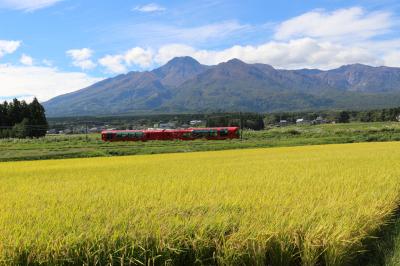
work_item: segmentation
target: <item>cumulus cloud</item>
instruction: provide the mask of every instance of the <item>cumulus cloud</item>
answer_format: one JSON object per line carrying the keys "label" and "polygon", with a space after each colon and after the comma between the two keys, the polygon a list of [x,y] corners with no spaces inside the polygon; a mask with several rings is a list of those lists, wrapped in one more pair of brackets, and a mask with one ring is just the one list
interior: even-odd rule
{"label": "cumulus cloud", "polygon": [[93,77],[81,72],[63,72],[51,67],[27,66],[18,66],[6,64],[2,64],[0,67],[0,95],[2,99],[17,97],[22,98],[27,98],[35,96],[41,101],[44,101],[58,95],[63,94],[81,89],[101,80],[102,78]]}
{"label": "cumulus cloud", "polygon": [[64,0],[0,0],[0,7],[26,11],[28,12],[32,12],[36,10],[48,7]]}
{"label": "cumulus cloud", "polygon": [[137,7],[133,8],[134,11],[145,12],[145,13],[156,12],[165,11],[166,9],[166,8],[159,5],[155,3],[150,3],[145,5],[139,6],[135,6]]}
{"label": "cumulus cloud", "polygon": [[123,73],[127,71],[127,69],[123,62],[124,62],[124,57],[121,55],[107,55],[99,59],[99,64],[106,68],[107,72],[110,73]]}
{"label": "cumulus cloud", "polygon": [[90,59],[92,57],[93,53],[92,49],[87,48],[83,48],[81,49],[73,49],[69,50],[66,52],[68,56],[72,58],[73,62],[72,62],[74,66],[80,67],[82,70],[86,70],[95,68],[96,64]]}
{"label": "cumulus cloud", "polygon": [[23,54],[20,59],[20,63],[24,65],[31,66],[33,65],[33,58],[25,54]]}
{"label": "cumulus cloud", "polygon": [[359,7],[354,7],[350,8],[336,10],[332,12],[328,12],[324,10],[315,10],[290,19],[281,23],[276,27],[276,31],[274,37],[279,40],[285,40],[293,38],[311,37],[312,38],[321,38],[335,40],[362,40],[386,33],[391,26],[393,25],[391,13],[382,11],[369,13],[365,10]]}
{"label": "cumulus cloud", "polygon": [[4,40],[0,40],[0,58],[7,54],[10,54],[15,52],[19,47],[21,43],[20,41],[14,41]]}
{"label": "cumulus cloud", "polygon": [[152,60],[153,54],[151,50],[149,49],[144,49],[139,47],[135,47],[127,51],[124,55],[124,59],[127,65],[129,66],[133,65],[137,65],[141,67],[141,68],[145,68],[151,66],[152,64]]}
{"label": "cumulus cloud", "polygon": [[292,69],[305,67],[314,68],[328,69],[351,63],[364,63],[374,65],[379,65],[383,63],[383,60],[379,59],[375,54],[366,48],[358,47],[350,47],[330,42],[323,42],[310,38],[302,38],[284,42],[280,41],[272,41],[256,46],[241,46],[237,45],[226,49],[218,50],[208,50],[196,49],[190,46],[175,44],[162,47],[158,50],[154,58],[157,63],[161,64],[165,63],[174,57],[187,55],[191,56],[200,62],[204,64],[212,65],[227,61],[233,58],[237,58],[248,63],[263,63],[270,64],[279,68],[288,68]]}
{"label": "cumulus cloud", "polygon": [[[362,63],[377,66],[387,64],[393,65],[398,57],[399,53],[389,54],[392,49],[387,49],[389,45],[394,47],[395,43],[380,44],[367,43],[360,45],[347,45],[335,42],[319,40],[307,37],[285,41],[280,41],[274,40],[258,45],[237,45],[224,49],[217,50],[197,49],[191,46],[183,44],[173,44],[165,45],[154,51],[137,47],[133,48],[127,52],[122,54],[108,55],[100,60],[100,64],[107,68],[109,73],[122,73],[126,72],[131,62],[142,68],[148,68],[158,65],[163,65],[174,57],[185,56],[191,56],[203,64],[212,65],[227,61],[233,58],[237,58],[248,63],[261,63],[270,64],[275,67],[292,69],[303,68],[311,68],[330,69],[338,67],[345,64]],[[398,60],[397,66],[400,64],[400,60]],[[382,54],[387,56],[380,56]]]}
{"label": "cumulus cloud", "polygon": [[359,7],[354,7],[330,12],[323,10],[315,10],[290,19],[277,24],[272,40],[263,43],[259,45],[235,45],[231,47],[217,50],[197,49],[192,46],[181,44],[164,45],[155,53],[154,61],[161,65],[176,56],[190,55],[203,64],[215,64],[237,58],[249,63],[265,63],[281,68],[315,68],[328,69],[338,67],[344,64],[359,63],[374,65],[383,65],[400,66],[399,54],[400,39],[378,39],[374,38],[394,30],[395,20],[391,13],[385,11],[369,12]]}
{"label": "cumulus cloud", "polygon": [[331,11],[321,9],[308,12],[274,25],[271,39],[256,45],[233,45],[224,49],[200,49],[196,47],[205,43],[223,39],[231,39],[235,36],[255,31],[255,25],[244,25],[234,21],[229,21],[188,28],[182,28],[163,25],[146,25],[146,31],[127,30],[134,32],[139,32],[137,38],[147,40],[157,36],[156,43],[161,43],[157,49],[147,49],[136,47],[131,50],[131,59],[127,59],[127,53],[109,55],[102,59],[103,64],[109,72],[118,73],[125,72],[130,66],[135,65],[141,68],[147,68],[163,64],[177,56],[191,56],[204,64],[212,65],[227,61],[233,58],[237,58],[249,63],[267,63],[279,68],[315,68],[328,69],[338,67],[345,64],[362,63],[373,65],[381,65],[400,66],[399,53],[400,39],[393,38],[397,20],[389,11],[380,11],[370,12],[360,7],[353,7]]}
{"label": "cumulus cloud", "polygon": [[[201,53],[202,54],[208,53],[208,51],[207,50],[203,50],[199,51],[192,47],[187,45],[181,44],[168,44],[170,45],[165,45],[158,49],[157,53],[154,57],[155,62],[159,64],[164,64],[170,60],[175,57],[186,56],[191,56],[196,58],[199,59]],[[202,62],[205,63],[207,62]]]}
{"label": "cumulus cloud", "polygon": [[99,59],[99,64],[106,68],[107,72],[112,73],[123,73],[127,71],[127,67],[133,66],[137,66],[140,68],[146,68],[150,67],[153,63],[153,53],[151,49],[144,49],[140,47],[135,47],[131,49],[122,54],[112,55],[107,55]]}
{"label": "cumulus cloud", "polygon": [[400,50],[393,50],[384,55],[384,59],[385,65],[389,66],[393,66],[400,67]]}

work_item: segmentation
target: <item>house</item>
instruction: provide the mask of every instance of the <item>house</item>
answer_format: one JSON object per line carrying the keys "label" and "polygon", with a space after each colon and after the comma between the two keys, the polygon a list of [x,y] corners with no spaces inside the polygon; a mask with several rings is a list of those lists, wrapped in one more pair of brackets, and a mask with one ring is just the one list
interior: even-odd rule
{"label": "house", "polygon": [[284,126],[288,124],[288,121],[286,120],[280,120],[279,123],[280,126]]}
{"label": "house", "polygon": [[324,124],[328,122],[325,120],[320,116],[319,115],[316,119],[311,121],[311,124],[315,125],[318,124]]}
{"label": "house", "polygon": [[192,120],[188,123],[192,126],[197,126],[203,124],[203,121],[201,120]]}
{"label": "house", "polygon": [[58,134],[59,132],[55,129],[51,129],[47,131],[47,134]]}
{"label": "house", "polygon": [[96,127],[92,127],[94,128],[90,128],[89,131],[91,133],[97,133],[101,131],[101,130]]}
{"label": "house", "polygon": [[303,118],[298,118],[300,119],[296,119],[296,125],[304,125],[310,123],[308,121]]}
{"label": "house", "polygon": [[72,134],[73,133],[71,129],[67,129],[59,131],[59,134]]}
{"label": "house", "polygon": [[174,122],[172,122],[162,123],[161,122],[157,124],[154,124],[154,127],[160,129],[169,129],[174,128],[176,127],[176,123]]}

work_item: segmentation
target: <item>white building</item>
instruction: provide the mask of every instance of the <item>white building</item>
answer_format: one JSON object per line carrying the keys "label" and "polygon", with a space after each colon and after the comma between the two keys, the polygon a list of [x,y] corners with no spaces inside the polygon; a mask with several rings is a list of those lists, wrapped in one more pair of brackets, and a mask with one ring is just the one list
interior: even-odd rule
{"label": "white building", "polygon": [[192,126],[195,126],[203,124],[203,121],[201,120],[191,120],[189,124]]}
{"label": "white building", "polygon": [[284,126],[288,124],[288,121],[286,120],[282,120],[282,118],[279,122],[279,125]]}
{"label": "white building", "polygon": [[296,119],[296,123],[297,125],[301,125],[308,124],[308,121],[303,118],[298,118],[300,119]]}
{"label": "white building", "polygon": [[169,122],[165,123],[161,123],[153,125],[157,128],[162,129],[171,129],[176,127],[176,123],[174,122]]}

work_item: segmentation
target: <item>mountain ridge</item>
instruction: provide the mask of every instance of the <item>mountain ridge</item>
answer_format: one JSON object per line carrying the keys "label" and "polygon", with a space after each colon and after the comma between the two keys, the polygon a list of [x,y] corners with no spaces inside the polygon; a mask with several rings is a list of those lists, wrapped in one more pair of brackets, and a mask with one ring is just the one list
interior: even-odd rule
{"label": "mountain ridge", "polygon": [[145,113],[158,112],[162,113],[185,112],[242,111],[261,112],[348,108],[374,108],[389,107],[400,105],[400,68],[386,67],[376,67],[360,64],[345,65],[332,70],[304,69],[293,70],[277,69],[270,65],[258,63],[254,64],[248,64],[238,59],[233,59],[213,66],[203,65],[194,59],[186,56],[173,58],[164,65],[153,70],[140,72],[134,71],[101,81],[90,86],[74,92],[58,96],[48,101],[43,104],[49,116],[115,115],[129,113]]}

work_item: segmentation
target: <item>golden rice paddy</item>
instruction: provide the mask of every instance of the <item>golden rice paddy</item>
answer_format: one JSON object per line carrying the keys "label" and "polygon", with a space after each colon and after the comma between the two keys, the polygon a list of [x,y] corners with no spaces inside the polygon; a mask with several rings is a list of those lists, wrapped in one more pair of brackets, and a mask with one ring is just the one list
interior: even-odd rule
{"label": "golden rice paddy", "polygon": [[0,264],[8,265],[31,264],[64,265],[71,264],[101,265],[110,264],[155,265],[219,264],[226,265],[248,264],[271,265],[342,265],[351,263],[367,249],[366,243],[391,219],[400,202],[400,142],[334,145],[172,154],[120,157],[0,163]]}

